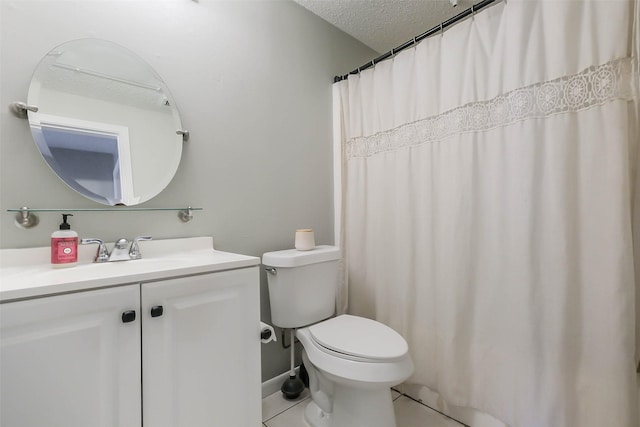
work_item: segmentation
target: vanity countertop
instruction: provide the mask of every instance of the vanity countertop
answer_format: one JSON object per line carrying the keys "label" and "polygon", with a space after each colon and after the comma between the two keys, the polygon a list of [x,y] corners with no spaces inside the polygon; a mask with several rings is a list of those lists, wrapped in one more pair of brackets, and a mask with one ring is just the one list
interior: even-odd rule
{"label": "vanity countertop", "polygon": [[77,265],[64,268],[53,268],[49,262],[50,254],[50,247],[0,250],[0,303],[23,299],[125,284],[137,283],[182,276],[255,266],[260,263],[260,258],[214,250],[212,237],[189,238],[145,241],[139,243],[143,259],[119,262],[97,263],[92,262],[97,249],[96,245],[79,245],[78,250],[79,260]]}

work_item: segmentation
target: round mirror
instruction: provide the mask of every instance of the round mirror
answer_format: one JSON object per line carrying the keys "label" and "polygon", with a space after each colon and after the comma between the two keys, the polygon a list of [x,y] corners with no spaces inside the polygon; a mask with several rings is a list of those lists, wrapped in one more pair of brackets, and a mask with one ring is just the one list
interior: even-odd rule
{"label": "round mirror", "polygon": [[176,106],[164,82],[152,68],[134,53],[114,43],[96,39],[82,39],[65,43],[51,50],[39,64],[34,73],[29,89],[28,104],[37,107],[37,112],[29,111],[28,116],[33,137],[40,152],[50,167],[66,184],[86,197],[103,204],[131,206],[147,201],[162,191],[172,179],[178,167],[182,151],[183,137],[178,132],[182,127]]}

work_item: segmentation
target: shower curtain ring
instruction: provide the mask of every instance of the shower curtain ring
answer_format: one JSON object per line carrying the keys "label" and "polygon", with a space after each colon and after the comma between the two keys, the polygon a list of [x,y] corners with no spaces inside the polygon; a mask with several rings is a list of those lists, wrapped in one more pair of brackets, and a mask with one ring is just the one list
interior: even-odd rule
{"label": "shower curtain ring", "polygon": [[440,33],[442,37],[443,35],[443,25],[441,22],[440,27]]}

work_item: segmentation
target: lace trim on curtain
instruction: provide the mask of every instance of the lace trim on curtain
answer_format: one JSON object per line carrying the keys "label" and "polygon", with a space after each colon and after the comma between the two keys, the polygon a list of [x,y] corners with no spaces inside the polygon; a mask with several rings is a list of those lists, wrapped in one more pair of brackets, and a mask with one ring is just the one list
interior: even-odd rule
{"label": "lace trim on curtain", "polygon": [[637,95],[638,76],[633,73],[632,58],[623,58],[597,66],[593,66],[576,74],[520,88],[486,101],[473,102],[437,115],[402,125],[398,127],[369,136],[353,138],[346,142],[346,153],[348,158],[367,157],[381,153],[438,141],[457,134],[487,130],[508,125],[519,121],[582,110],[618,99],[632,101]]}

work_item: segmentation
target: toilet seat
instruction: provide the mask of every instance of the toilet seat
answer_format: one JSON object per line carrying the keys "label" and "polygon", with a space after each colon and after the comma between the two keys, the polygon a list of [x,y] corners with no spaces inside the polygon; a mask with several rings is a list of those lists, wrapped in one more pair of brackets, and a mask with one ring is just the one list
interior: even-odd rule
{"label": "toilet seat", "polygon": [[336,357],[365,362],[392,362],[402,358],[408,353],[408,346],[404,338],[391,328],[377,321],[361,317],[349,315],[342,315],[313,325],[308,328],[311,338],[320,348]]}
{"label": "toilet seat", "polygon": [[[343,315],[308,327],[297,329],[296,335],[303,345],[303,349],[311,363],[334,381],[351,381],[367,388],[374,386],[393,386],[407,379],[413,371],[413,366],[406,342],[399,334],[389,328],[393,332],[392,336],[397,336],[400,342],[394,345],[395,349],[386,354],[382,351],[363,357],[362,347],[346,345],[338,339],[334,340],[321,334],[324,328],[315,328],[329,321],[331,327],[341,325],[350,331],[344,335],[350,337],[362,335],[354,326],[358,320],[351,322],[351,327],[348,326],[352,316]],[[312,336],[311,328],[316,329],[316,335],[334,348],[342,348],[342,351],[337,351],[319,343],[317,339]],[[387,327],[377,322],[365,319],[376,324],[373,328],[378,331]],[[370,333],[371,329],[364,329],[371,338],[375,338]],[[381,342],[388,343],[387,339],[382,337]],[[383,331],[383,336],[388,338],[387,331]],[[346,353],[346,352],[359,353],[360,356]],[[348,319],[336,320],[347,316]],[[395,338],[391,338],[391,342],[395,342]]]}

